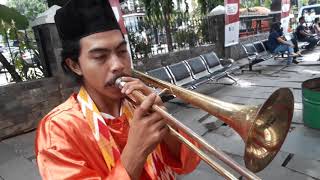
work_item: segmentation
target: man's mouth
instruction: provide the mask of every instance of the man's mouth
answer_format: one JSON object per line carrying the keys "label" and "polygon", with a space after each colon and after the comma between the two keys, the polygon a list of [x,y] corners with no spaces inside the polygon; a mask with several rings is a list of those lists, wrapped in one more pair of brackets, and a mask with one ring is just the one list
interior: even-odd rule
{"label": "man's mouth", "polygon": [[116,87],[115,84],[116,79],[120,78],[118,77],[128,76],[126,74],[122,73],[123,74],[116,75],[110,79],[110,80],[106,82],[105,86],[108,87]]}

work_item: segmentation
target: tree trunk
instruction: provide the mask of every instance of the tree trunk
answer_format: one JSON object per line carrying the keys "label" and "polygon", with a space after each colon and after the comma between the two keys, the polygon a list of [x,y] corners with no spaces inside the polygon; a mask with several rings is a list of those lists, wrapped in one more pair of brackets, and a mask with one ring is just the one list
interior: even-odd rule
{"label": "tree trunk", "polygon": [[169,17],[169,13],[165,13],[164,16],[164,23],[166,34],[166,40],[167,42],[168,50],[170,53],[173,49],[172,42],[171,29],[169,21],[170,20]]}
{"label": "tree trunk", "polygon": [[15,82],[21,82],[22,80],[18,73],[15,71],[15,67],[10,64],[4,56],[0,53],[0,61],[2,65],[6,68]]}

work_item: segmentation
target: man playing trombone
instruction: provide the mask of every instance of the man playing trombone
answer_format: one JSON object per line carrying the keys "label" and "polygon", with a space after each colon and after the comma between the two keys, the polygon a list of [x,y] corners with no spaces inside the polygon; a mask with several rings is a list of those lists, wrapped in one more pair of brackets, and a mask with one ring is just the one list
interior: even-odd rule
{"label": "man playing trombone", "polygon": [[[116,79],[130,73],[131,69],[130,59],[126,44],[110,5],[107,0],[70,0],[64,7],[58,10],[55,16],[55,21],[62,44],[62,66],[65,71],[74,76],[81,86],[79,93],[71,95],[69,99],[54,109],[41,120],[36,135],[36,155],[40,173],[43,179],[159,179],[175,179],[175,173],[188,173],[195,169],[200,161],[199,157],[169,133],[168,127],[161,116],[156,112],[150,111],[152,104],[162,105],[160,98],[138,79],[127,77],[122,78],[126,83],[121,90],[114,85]],[[139,90],[148,97],[134,110],[132,104],[124,98],[135,90]]]}

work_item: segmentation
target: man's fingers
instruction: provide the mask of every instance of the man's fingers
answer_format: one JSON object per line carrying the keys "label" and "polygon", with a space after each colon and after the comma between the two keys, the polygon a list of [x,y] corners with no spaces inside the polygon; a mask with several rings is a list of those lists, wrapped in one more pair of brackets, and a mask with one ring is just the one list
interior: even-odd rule
{"label": "man's fingers", "polygon": [[136,90],[140,90],[144,95],[148,95],[152,93],[151,89],[140,81],[141,80],[133,80],[135,81],[126,82],[121,90],[121,92],[127,95],[131,94],[132,92],[132,91]]}
{"label": "man's fingers", "polygon": [[149,112],[152,106],[155,103],[156,95],[153,93],[146,97],[146,98],[140,105],[136,110],[135,114],[137,114],[135,115],[139,117],[140,120],[145,114],[147,114]]}
{"label": "man's fingers", "polygon": [[124,93],[125,93],[128,87],[130,87],[130,84],[134,83],[133,84],[140,82],[139,81],[141,80],[127,76],[123,76],[125,77],[121,77],[121,80],[124,82],[126,82],[122,88],[121,92]]}
{"label": "man's fingers", "polygon": [[121,77],[121,80],[127,82],[139,80],[139,79],[128,76],[123,76],[125,77]]}
{"label": "man's fingers", "polygon": [[122,89],[122,93],[126,94],[127,95],[131,94],[133,92],[131,91],[137,90],[141,90],[143,87],[143,85],[139,83],[132,82],[128,82],[130,83],[127,83],[125,87]]}
{"label": "man's fingers", "polygon": [[159,130],[163,129],[166,125],[165,121],[161,118],[159,119],[157,120],[159,121],[154,122],[152,125],[154,129],[155,130]]}
{"label": "man's fingers", "polygon": [[144,120],[145,120],[147,124],[151,126],[153,124],[163,119],[161,115],[159,113],[155,112],[154,112],[150,114],[147,115],[149,116],[146,116]]}

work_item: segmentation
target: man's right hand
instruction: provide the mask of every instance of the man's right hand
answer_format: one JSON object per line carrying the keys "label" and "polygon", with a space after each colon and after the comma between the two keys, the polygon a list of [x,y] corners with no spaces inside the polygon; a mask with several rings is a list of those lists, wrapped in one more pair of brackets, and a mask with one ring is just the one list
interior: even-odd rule
{"label": "man's right hand", "polygon": [[147,157],[156,147],[163,139],[165,135],[169,132],[169,130],[161,115],[156,112],[151,112],[152,105],[156,103],[156,94],[150,94],[141,104],[140,106],[135,109],[134,113],[133,118],[130,123],[130,126],[127,143],[121,155],[121,160],[128,173],[131,177],[133,179],[139,178],[145,162]]}

